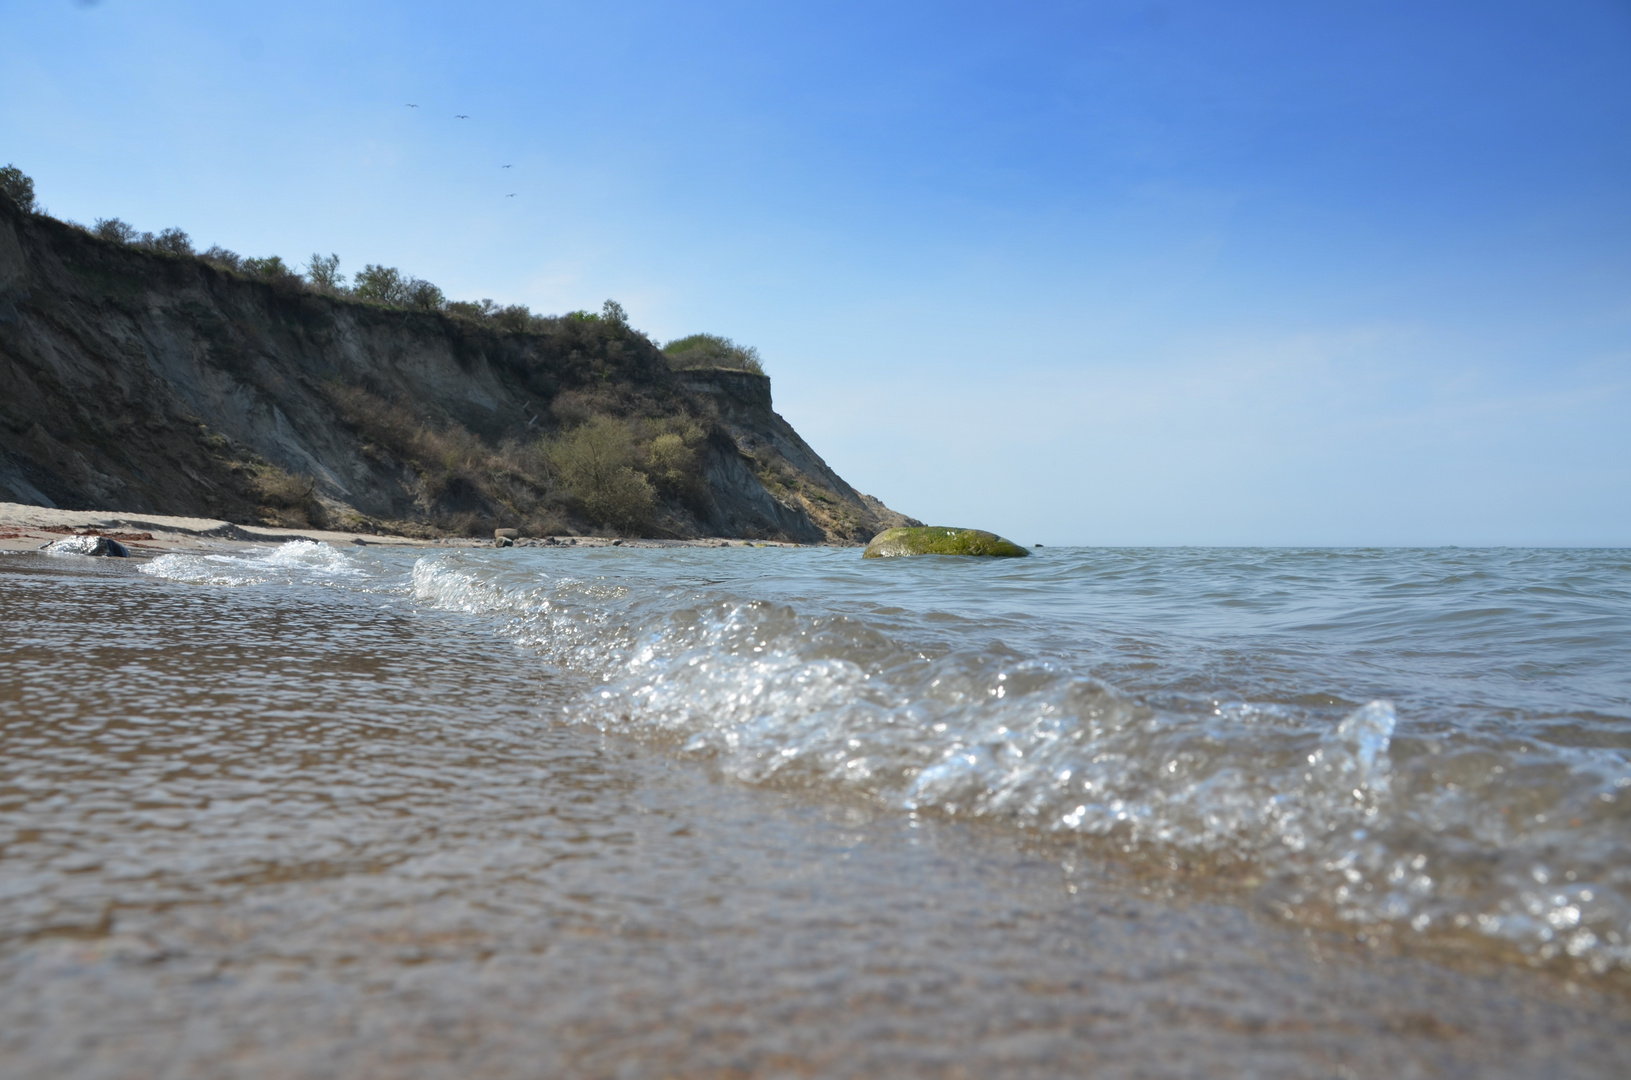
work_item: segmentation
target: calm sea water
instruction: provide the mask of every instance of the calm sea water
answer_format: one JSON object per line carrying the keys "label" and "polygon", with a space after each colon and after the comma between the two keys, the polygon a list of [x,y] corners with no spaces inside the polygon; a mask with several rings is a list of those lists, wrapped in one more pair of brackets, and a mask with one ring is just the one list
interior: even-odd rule
{"label": "calm sea water", "polygon": [[1091,1063],[1100,1075],[1311,1075],[1612,1074],[1631,1043],[1631,551],[1043,549],[1027,560],[874,559],[837,549],[345,550],[298,542],[274,549],[114,562],[27,554],[0,559],[0,981],[0,1056],[39,1075],[1052,1075]]}

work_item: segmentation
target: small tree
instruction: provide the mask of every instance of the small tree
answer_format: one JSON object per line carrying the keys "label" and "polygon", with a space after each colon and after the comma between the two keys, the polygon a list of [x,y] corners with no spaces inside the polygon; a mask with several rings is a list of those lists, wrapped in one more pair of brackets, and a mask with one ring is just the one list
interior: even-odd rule
{"label": "small tree", "polygon": [[442,309],[447,302],[441,289],[430,282],[415,278],[409,281],[406,288],[408,305],[421,310],[434,311]]}
{"label": "small tree", "polygon": [[400,306],[408,301],[408,282],[397,268],[368,264],[354,276],[354,292],[357,297],[377,303]]}
{"label": "small tree", "polygon": [[327,257],[314,253],[307,264],[307,279],[315,290],[333,294],[345,291],[345,281],[338,269],[340,261],[338,254],[331,254]]}
{"label": "small tree", "polygon": [[0,169],[0,189],[24,212],[34,212],[36,208],[34,181],[13,165],[9,164]]}
{"label": "small tree", "polygon": [[626,329],[628,325],[628,319],[626,311],[616,300],[608,299],[604,302],[601,314],[601,320],[620,329]]}
{"label": "small tree", "polygon": [[353,291],[358,298],[379,303],[394,304],[400,302],[404,288],[402,276],[398,269],[374,264],[367,264],[362,271],[357,272],[353,279]]}

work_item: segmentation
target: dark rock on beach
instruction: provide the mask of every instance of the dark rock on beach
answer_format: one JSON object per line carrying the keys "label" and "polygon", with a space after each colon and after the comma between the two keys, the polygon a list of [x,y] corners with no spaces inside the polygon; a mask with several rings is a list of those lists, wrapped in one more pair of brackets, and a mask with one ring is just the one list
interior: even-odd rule
{"label": "dark rock on beach", "polygon": [[899,527],[886,530],[873,538],[864,551],[863,558],[879,558],[914,555],[944,555],[1018,557],[1027,556],[1030,552],[1016,544],[985,530],[925,526],[921,527]]}
{"label": "dark rock on beach", "polygon": [[49,554],[69,554],[89,556],[127,557],[129,553],[125,546],[116,541],[104,536],[92,535],[77,535],[48,544],[45,549]]}

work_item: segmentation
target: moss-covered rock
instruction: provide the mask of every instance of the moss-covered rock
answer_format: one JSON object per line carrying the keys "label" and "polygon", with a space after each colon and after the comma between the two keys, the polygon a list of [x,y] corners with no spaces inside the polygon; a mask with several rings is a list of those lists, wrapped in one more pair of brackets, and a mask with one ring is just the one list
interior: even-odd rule
{"label": "moss-covered rock", "polygon": [[875,536],[864,550],[863,559],[928,554],[976,556],[1021,557],[1030,554],[1027,550],[995,534],[981,530],[926,526],[891,528]]}

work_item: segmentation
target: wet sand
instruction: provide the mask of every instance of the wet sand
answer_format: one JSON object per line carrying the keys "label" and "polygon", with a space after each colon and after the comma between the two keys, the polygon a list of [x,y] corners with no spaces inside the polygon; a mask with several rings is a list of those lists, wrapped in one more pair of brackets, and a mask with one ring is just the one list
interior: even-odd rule
{"label": "wet sand", "polygon": [[[203,549],[227,551],[304,539],[339,546],[376,546],[414,548],[493,547],[494,539],[454,537],[428,540],[375,534],[234,524],[222,520],[118,511],[79,511],[0,502],[0,551],[36,550],[49,543],[77,533],[97,533],[118,540],[137,555]],[[718,547],[723,546],[798,547],[785,542],[708,537],[679,540],[563,535],[520,539],[519,545],[663,547]]]}

